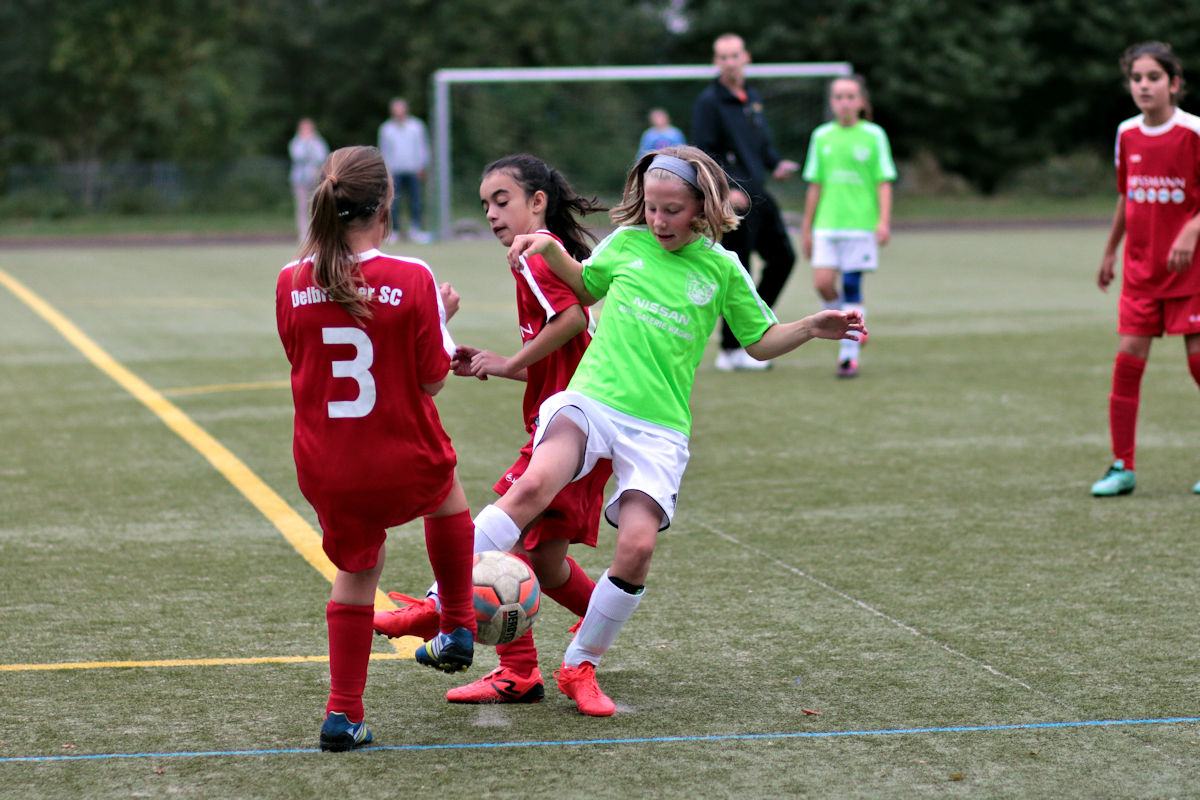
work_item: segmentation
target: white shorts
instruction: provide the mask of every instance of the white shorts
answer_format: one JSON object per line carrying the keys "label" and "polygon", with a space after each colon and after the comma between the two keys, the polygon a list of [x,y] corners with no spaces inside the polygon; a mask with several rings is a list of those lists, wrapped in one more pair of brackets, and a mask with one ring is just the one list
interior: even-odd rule
{"label": "white shorts", "polygon": [[546,399],[540,408],[533,444],[535,451],[544,432],[560,412],[587,434],[583,464],[573,481],[583,477],[594,468],[598,459],[611,458],[616,487],[605,506],[605,520],[617,527],[620,499],[626,491],[635,490],[646,494],[661,507],[663,515],[659,530],[669,528],[674,514],[681,480],[690,456],[687,436],[678,431],[633,417],[575,391],[565,390]]}
{"label": "white shorts", "polygon": [[834,268],[846,272],[876,270],[878,265],[878,246],[873,231],[836,231],[826,230],[813,232],[813,243],[812,266],[816,268]]}

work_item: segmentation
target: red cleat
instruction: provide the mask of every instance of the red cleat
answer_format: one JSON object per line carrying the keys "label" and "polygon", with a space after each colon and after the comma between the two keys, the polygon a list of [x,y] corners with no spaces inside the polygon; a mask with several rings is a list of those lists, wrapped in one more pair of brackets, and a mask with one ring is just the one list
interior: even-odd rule
{"label": "red cleat", "polygon": [[544,698],[544,686],[539,669],[535,667],[528,676],[522,677],[511,669],[502,666],[480,679],[468,684],[448,691],[445,698],[451,703],[485,704],[492,703],[535,703]]}
{"label": "red cleat", "polygon": [[388,598],[407,605],[396,610],[378,612],[374,613],[374,628],[377,633],[392,638],[407,636],[415,636],[424,640],[430,640],[440,632],[440,616],[435,598],[431,596],[420,598],[413,598],[398,592],[388,592]]}
{"label": "red cleat", "polygon": [[584,662],[575,667],[564,665],[554,673],[559,689],[565,694],[576,701],[579,712],[591,716],[609,716],[615,714],[615,703],[601,691],[596,681],[594,665],[588,662]]}

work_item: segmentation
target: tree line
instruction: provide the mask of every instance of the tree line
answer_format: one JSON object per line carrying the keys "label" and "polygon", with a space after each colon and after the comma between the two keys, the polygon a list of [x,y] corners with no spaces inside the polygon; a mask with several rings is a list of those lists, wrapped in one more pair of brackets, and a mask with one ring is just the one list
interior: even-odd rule
{"label": "tree line", "polygon": [[726,30],[742,34],[756,62],[849,60],[868,81],[877,120],[888,130],[898,158],[930,153],[943,169],[962,175],[981,191],[992,191],[1013,171],[1060,153],[1110,153],[1117,122],[1136,113],[1118,76],[1117,57],[1129,43],[1154,38],[1170,41],[1187,65],[1200,66],[1200,24],[1188,3],[1149,0],[856,0],[557,0],[553,5],[520,0],[205,0],[8,0],[0,9],[0,191],[13,166],[86,161],[224,159],[282,152],[299,116],[312,116],[331,142],[372,142],[390,97],[403,94],[420,117],[429,115],[429,78],[438,68],[467,67],[704,63],[710,60],[712,38]]}

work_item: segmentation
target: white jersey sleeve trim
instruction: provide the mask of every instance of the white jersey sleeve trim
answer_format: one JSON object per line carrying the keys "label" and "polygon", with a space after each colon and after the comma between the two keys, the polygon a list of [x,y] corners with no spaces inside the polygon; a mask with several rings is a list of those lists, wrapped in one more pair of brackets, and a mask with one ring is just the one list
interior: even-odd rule
{"label": "white jersey sleeve trim", "polygon": [[897,173],[891,153],[889,140],[886,133],[881,126],[870,122],[865,122],[865,129],[875,137],[878,154],[880,173],[884,181],[894,181],[897,177]]}
{"label": "white jersey sleeve trim", "polygon": [[383,257],[414,264],[424,268],[429,274],[434,286],[434,293],[438,309],[443,348],[448,356],[453,357],[456,351],[457,347],[447,327],[448,322],[445,308],[437,279],[428,263],[418,258],[391,256],[375,249],[358,254],[358,260],[365,261],[375,257]]}
{"label": "white jersey sleeve trim", "polygon": [[1118,125],[1114,150],[1114,164],[1119,166],[1120,162],[1120,142],[1122,134],[1132,128],[1141,126],[1142,122],[1142,115],[1138,115],[1123,121]]}

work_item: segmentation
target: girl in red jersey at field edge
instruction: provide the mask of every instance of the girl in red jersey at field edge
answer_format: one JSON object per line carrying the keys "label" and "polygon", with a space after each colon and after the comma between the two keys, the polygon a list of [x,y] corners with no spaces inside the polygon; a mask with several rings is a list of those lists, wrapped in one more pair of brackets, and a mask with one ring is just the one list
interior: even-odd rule
{"label": "girl in red jersey at field edge", "polygon": [[464,669],[472,663],[475,629],[471,581],[473,528],[464,492],[455,473],[456,457],[433,401],[449,372],[453,343],[445,327],[448,303],[454,311],[458,299],[447,283],[440,290],[429,267],[422,261],[389,256],[377,250],[390,228],[391,180],[379,151],[369,146],[338,149],[325,162],[312,200],[309,232],[298,261],[284,267],[277,280],[276,307],[278,330],[289,361],[295,412],[293,448],[300,488],[317,513],[323,533],[323,549],[338,570],[327,607],[331,686],[319,742],[323,750],[347,750],[371,742],[362,702],[373,635],[374,597],[384,562],[385,529],[424,516],[427,552],[444,597],[438,633],[415,653],[419,662],[450,673]]}
{"label": "girl in red jersey at field edge", "polygon": [[[1118,323],[1119,339],[1109,404],[1110,432],[1115,460],[1104,477],[1091,486],[1094,497],[1131,494],[1135,487],[1135,437],[1141,382],[1153,338],[1167,334],[1183,336],[1189,371],[1200,385],[1200,272],[1196,247],[1200,229],[1200,118],[1177,108],[1184,84],[1182,63],[1167,44],[1148,41],[1128,48],[1119,62],[1140,114],[1119,124],[1116,143],[1117,186],[1120,196],[1098,274],[1098,286],[1105,291],[1115,277],[1116,250],[1126,235]],[[1192,490],[1200,494],[1200,482]]]}
{"label": "girl in red jersey at field edge", "polygon": [[[489,375],[527,381],[523,404],[523,423],[530,436],[517,460],[493,487],[502,496],[529,465],[539,405],[547,398],[565,388],[591,339],[592,317],[569,286],[555,275],[540,255],[531,255],[520,269],[511,270],[516,284],[518,322],[523,347],[509,358],[491,351],[459,346],[454,362],[456,374],[486,380]],[[578,216],[606,210],[577,194],[559,172],[531,154],[516,154],[494,161],[484,169],[479,192],[483,211],[496,238],[507,248],[518,234],[549,233],[575,259],[586,259],[596,238],[579,223]],[[605,459],[583,479],[565,486],[541,515],[528,525],[510,551],[532,566],[544,593],[581,618],[585,614],[595,583],[566,552],[572,542],[596,547],[604,488],[611,473],[611,462]],[[500,667],[477,681],[447,692],[447,701],[464,703],[534,703],[545,694],[531,629],[515,641],[497,646]],[[390,636],[413,635],[427,637],[437,621],[436,598],[431,595],[419,600],[392,592],[393,599],[409,603],[405,609],[376,613],[375,630]],[[478,535],[476,550],[497,549],[497,543]],[[495,513],[489,506],[479,513],[484,518]]]}

